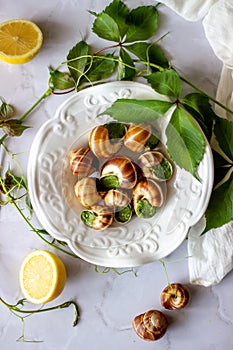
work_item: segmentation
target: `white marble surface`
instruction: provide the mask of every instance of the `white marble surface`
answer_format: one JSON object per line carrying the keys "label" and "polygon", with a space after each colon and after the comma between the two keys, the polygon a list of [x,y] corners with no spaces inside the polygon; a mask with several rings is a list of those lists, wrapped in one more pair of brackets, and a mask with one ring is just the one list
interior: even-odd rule
{"label": "white marble surface", "polygon": [[[156,262],[136,268],[137,278],[131,272],[119,276],[113,271],[103,275],[97,274],[91,264],[57,252],[66,265],[68,277],[64,291],[50,306],[72,299],[78,302],[80,309],[80,321],[76,327],[72,328],[73,312],[72,308],[33,316],[25,320],[25,339],[43,340],[43,343],[20,343],[15,341],[21,334],[21,321],[14,316],[1,304],[0,331],[0,348],[5,350],[22,349],[65,350],[126,349],[201,350],[223,350],[232,347],[233,310],[231,293],[232,285],[232,272],[218,285],[207,288],[189,285],[187,253],[187,240],[182,245],[166,259],[170,280],[187,284],[191,292],[191,304],[182,311],[165,312],[169,321],[168,331],[162,339],[156,342],[146,342],[137,337],[131,326],[134,316],[149,309],[162,309],[160,303],[160,293],[167,283],[162,264]],[[44,45],[38,56],[28,63],[20,66],[10,65],[0,62],[0,95],[16,107],[18,117],[47,89],[48,72],[47,67],[51,65],[55,66],[64,60],[69,49],[83,37],[96,48],[102,47],[102,41],[89,31],[93,18],[86,10],[100,12],[110,1],[104,0],[65,0],[42,0],[38,1],[32,0],[6,1],[0,0],[0,21],[15,18],[25,18],[33,20],[39,24],[44,34]],[[158,35],[170,32],[161,43],[175,67],[185,76],[211,95],[215,95],[221,68],[221,64],[214,54],[205,37],[201,23],[187,22],[162,5],[159,7],[161,24]],[[0,249],[0,296],[8,302],[13,303],[22,297],[19,287],[18,270],[25,255],[34,249],[50,249],[32,233],[12,207],[2,207],[0,213],[0,230],[1,234]],[[12,152],[25,152],[18,157],[26,172],[28,152],[34,136],[41,125],[53,116],[58,107],[68,96],[51,96],[37,108],[27,121],[32,128],[24,133],[23,138],[14,139],[7,143]],[[145,0],[125,1],[130,8],[135,7],[140,4],[153,4],[153,1]],[[1,165],[6,165],[6,160],[1,152]],[[34,223],[40,225],[35,218]]]}

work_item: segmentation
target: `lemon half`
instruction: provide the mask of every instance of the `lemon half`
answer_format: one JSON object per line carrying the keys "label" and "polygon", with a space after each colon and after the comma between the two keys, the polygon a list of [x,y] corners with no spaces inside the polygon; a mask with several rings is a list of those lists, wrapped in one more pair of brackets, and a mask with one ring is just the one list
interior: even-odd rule
{"label": "lemon half", "polygon": [[59,296],[64,288],[66,281],[66,270],[64,264],[59,257],[52,253],[48,251],[44,250],[35,250],[27,255],[23,261],[20,270],[19,274],[20,286],[23,294],[27,300],[33,303],[38,304],[43,304],[54,299]]}
{"label": "lemon half", "polygon": [[0,23],[0,59],[8,63],[15,64],[22,64],[27,62],[31,60],[38,53],[41,48],[43,41],[43,35],[41,29],[33,22],[28,20],[20,19],[16,19],[14,20],[10,20]]}

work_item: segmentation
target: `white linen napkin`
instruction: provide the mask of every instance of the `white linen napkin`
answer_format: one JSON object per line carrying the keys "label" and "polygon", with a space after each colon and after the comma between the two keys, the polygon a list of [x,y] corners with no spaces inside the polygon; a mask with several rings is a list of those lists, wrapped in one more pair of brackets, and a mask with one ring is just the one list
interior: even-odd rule
{"label": "white linen napkin", "polygon": [[[232,110],[233,108],[233,12],[233,0],[162,0],[160,2],[170,7],[176,12],[186,19],[192,21],[196,21],[201,19],[204,27],[205,34],[216,55],[223,63],[223,67],[217,91],[216,99]],[[189,273],[190,283],[199,285],[208,286],[219,283],[224,277],[233,267],[233,221],[217,229],[213,229],[202,235],[201,234],[205,226],[205,218],[203,217],[197,224],[190,229],[188,236]],[[216,105],[215,110],[219,116],[233,120],[232,115],[228,113],[223,109]]]}

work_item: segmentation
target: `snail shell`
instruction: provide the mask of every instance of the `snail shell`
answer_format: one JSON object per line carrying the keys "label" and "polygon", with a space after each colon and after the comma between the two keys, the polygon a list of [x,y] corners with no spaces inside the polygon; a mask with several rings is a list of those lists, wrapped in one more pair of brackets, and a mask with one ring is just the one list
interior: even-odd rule
{"label": "snail shell", "polygon": [[107,158],[118,152],[121,147],[123,143],[123,138],[118,138],[111,141],[110,136],[110,134],[108,128],[104,125],[100,125],[93,128],[89,136],[89,146],[92,151],[97,158]]}
{"label": "snail shell", "polygon": [[139,201],[147,200],[147,201],[151,207],[161,207],[164,201],[164,196],[161,188],[154,180],[150,179],[142,179],[136,186],[133,191],[133,204],[135,211],[137,215],[137,208]]}
{"label": "snail shell", "polygon": [[125,224],[130,221],[130,220],[132,216],[132,208],[130,204],[126,205],[128,206],[122,208],[118,208],[115,212],[114,216],[114,220],[118,223],[123,224]]}
{"label": "snail shell", "polygon": [[135,317],[133,321],[133,327],[138,336],[145,340],[152,341],[158,340],[159,339],[164,335],[166,331],[168,326],[168,322],[166,316],[161,312],[157,310],[150,310],[146,312]]}
{"label": "snail shell", "polygon": [[142,154],[138,159],[138,164],[142,171],[144,177],[155,179],[159,181],[166,181],[170,179],[173,173],[173,168],[171,164],[165,157],[161,152],[155,150],[149,151],[148,151]]}
{"label": "snail shell", "polygon": [[179,283],[174,283],[169,285],[162,291],[161,298],[161,303],[164,308],[171,310],[184,308],[189,302],[190,298],[190,294],[188,288],[183,285]]}
{"label": "snail shell", "polygon": [[103,166],[101,172],[101,178],[108,176],[113,176],[117,177],[119,183],[119,187],[127,189],[133,189],[137,182],[137,172],[136,167],[133,162],[129,159],[125,157],[119,157],[121,156],[110,159]]}
{"label": "snail shell", "polygon": [[81,215],[81,219],[85,225],[86,225],[96,230],[101,231],[106,229],[112,224],[114,216],[114,213],[107,207],[99,205],[95,205],[97,206],[93,206],[87,210],[82,211]]}
{"label": "snail shell", "polygon": [[93,168],[94,156],[91,151],[90,148],[79,148],[72,150],[70,153],[70,168],[73,174],[73,175],[78,176],[81,178],[85,177],[91,174],[95,169]]}
{"label": "snail shell", "polygon": [[112,189],[108,191],[104,198],[104,201],[107,206],[114,207],[125,207],[129,204],[131,200],[128,195],[127,193],[120,189]]}
{"label": "snail shell", "polygon": [[86,177],[77,182],[74,187],[75,194],[81,204],[86,207],[92,206],[96,204],[101,201],[101,197],[97,191],[96,186],[96,180],[93,178],[88,178]]}
{"label": "snail shell", "polygon": [[[142,152],[146,150],[146,144],[152,135],[152,129],[150,125],[144,124],[137,124],[139,125],[132,124],[128,129],[125,135],[124,140],[124,145],[130,150],[134,152]],[[156,145],[158,141],[156,137]]]}

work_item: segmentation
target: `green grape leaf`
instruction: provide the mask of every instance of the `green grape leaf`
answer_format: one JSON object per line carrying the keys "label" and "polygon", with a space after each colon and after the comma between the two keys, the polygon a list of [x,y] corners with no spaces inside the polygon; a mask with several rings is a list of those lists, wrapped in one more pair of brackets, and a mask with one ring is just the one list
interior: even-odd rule
{"label": "green grape leaf", "polygon": [[197,169],[203,157],[205,149],[205,139],[195,120],[191,117],[189,113],[183,109],[178,106],[174,111],[172,115],[169,123],[166,129],[167,145],[167,149],[171,157],[176,164],[180,167],[191,173],[194,177],[198,179]]}
{"label": "green grape leaf", "polygon": [[126,42],[133,42],[135,41],[146,40],[153,36],[156,31],[158,27],[158,12],[155,6],[141,6],[136,8],[131,11],[128,17],[128,29],[126,33],[125,43]]}
{"label": "green grape leaf", "polygon": [[128,8],[122,1],[118,0],[113,0],[105,9],[103,12],[109,15],[116,23],[118,27],[121,37],[122,38],[123,38],[128,29],[127,18],[130,12],[130,11]]}
{"label": "green grape leaf", "polygon": [[100,12],[102,13],[98,14],[93,24],[92,31],[100,37],[107,40],[111,41],[118,42],[120,41],[121,37],[120,31],[116,22],[110,15],[104,12]]}
{"label": "green grape leaf", "polygon": [[87,65],[88,59],[89,47],[85,41],[81,41],[75,45],[69,52],[67,56],[67,65],[71,75],[73,78],[77,87],[79,84],[79,82],[85,71],[86,63]]}
{"label": "green grape leaf", "polygon": [[205,214],[206,220],[206,225],[205,229],[203,233],[207,232],[213,228],[217,228],[222,226],[227,223],[233,220],[233,172],[231,172],[231,175],[228,180],[214,190],[212,193],[208,207]]}
{"label": "green grape leaf", "polygon": [[186,110],[197,120],[206,136],[209,140],[211,138],[212,132],[213,121],[215,120],[216,116],[210,105],[208,96],[198,93],[191,93],[181,98],[181,102]]}
{"label": "green grape leaf", "polygon": [[93,82],[101,80],[107,78],[112,75],[114,71],[116,66],[116,62],[114,61],[114,57],[112,54],[108,54],[105,56],[102,55],[100,58],[94,58],[93,62],[90,67],[90,68],[86,74],[88,80]]}
{"label": "green grape leaf", "polygon": [[153,100],[147,100],[125,99],[119,99],[113,103],[111,107],[107,108],[101,115],[106,114],[110,115],[113,119],[122,122],[145,123],[153,121],[162,116],[171,108],[173,104],[167,101]]}
{"label": "green grape leaf", "polygon": [[154,90],[159,93],[173,98],[178,99],[181,91],[181,82],[180,78],[178,74],[175,70],[171,69],[169,69],[159,72],[155,72],[151,74],[146,77],[147,80],[151,85]]}
{"label": "green grape leaf", "polygon": [[134,64],[132,59],[128,53],[121,47],[119,56],[118,73],[118,80],[132,80],[134,77],[136,73],[136,71],[134,68]]}
{"label": "green grape leaf", "polygon": [[[169,67],[169,63],[163,52],[159,46],[155,44],[152,44],[144,42],[136,42],[136,43],[125,46],[124,47],[133,54],[138,57],[140,61],[144,62],[148,62],[148,65],[151,64],[157,65],[164,68],[168,68]],[[151,72],[159,70],[157,68],[150,65]]]}
{"label": "green grape leaf", "polygon": [[220,147],[227,157],[233,162],[233,122],[226,119],[221,118],[217,117],[215,122],[214,129],[214,133]]}
{"label": "green grape leaf", "polygon": [[74,87],[75,85],[74,81],[70,74],[66,72],[61,72],[58,70],[54,70],[50,65],[49,69],[50,79],[50,86],[55,90],[66,90]]}

